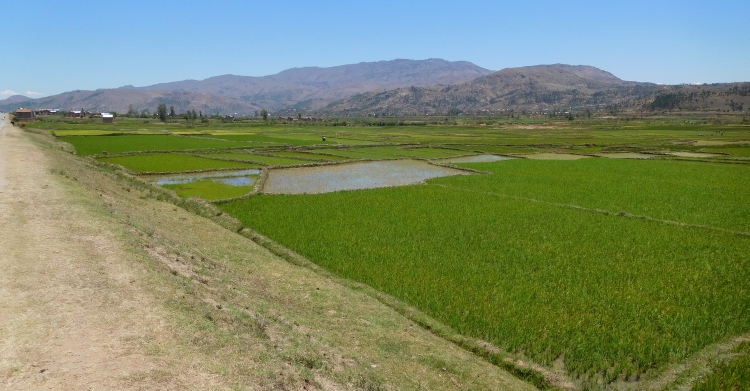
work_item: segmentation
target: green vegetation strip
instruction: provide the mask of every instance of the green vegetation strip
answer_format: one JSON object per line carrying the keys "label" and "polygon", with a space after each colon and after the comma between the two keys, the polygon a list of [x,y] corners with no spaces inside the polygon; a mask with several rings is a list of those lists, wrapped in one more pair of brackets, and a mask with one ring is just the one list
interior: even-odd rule
{"label": "green vegetation strip", "polygon": [[168,151],[202,149],[243,147],[250,144],[237,141],[233,142],[219,139],[214,140],[210,139],[164,135],[115,135],[111,136],[83,136],[59,137],[74,146],[78,154],[82,156],[119,153],[142,151]]}
{"label": "green vegetation strip", "polygon": [[173,153],[126,156],[99,158],[98,161],[115,164],[118,164],[136,173],[178,172],[191,171],[196,171],[219,170],[236,168],[239,169],[256,168],[256,164],[208,159],[189,155]]}
{"label": "green vegetation strip", "polygon": [[209,154],[203,155],[207,158],[211,158],[228,159],[244,161],[258,163],[266,165],[297,165],[310,163],[310,161],[306,160],[283,157],[260,155],[256,154],[236,153],[218,153],[216,154]]}
{"label": "green vegetation strip", "polygon": [[735,231],[750,231],[750,180],[750,167],[741,165],[729,165],[682,161],[634,160],[597,158],[572,161],[538,161],[522,159],[488,163],[466,163],[457,165],[483,171],[490,171],[494,174],[478,179],[473,176],[434,179],[432,183],[442,184],[479,191],[484,191],[557,203],[569,204],[617,213],[622,211],[630,214],[697,225],[708,225]]}
{"label": "green vegetation strip", "polygon": [[[683,358],[713,342],[750,329],[750,318],[736,315],[750,312],[750,239],[721,232],[673,226],[651,221],[622,218],[437,186],[420,186],[300,196],[262,196],[220,205],[222,209],[247,225],[338,275],[367,284],[408,303],[463,334],[485,340],[510,351],[521,352],[546,365],[563,355],[567,370],[581,376],[599,372],[608,381],[630,377]],[[473,176],[478,188],[493,175]]]}

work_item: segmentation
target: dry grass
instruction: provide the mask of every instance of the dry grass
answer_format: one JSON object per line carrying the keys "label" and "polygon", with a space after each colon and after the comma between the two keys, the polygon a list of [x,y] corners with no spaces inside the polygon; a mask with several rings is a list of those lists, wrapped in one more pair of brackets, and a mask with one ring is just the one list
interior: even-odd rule
{"label": "dry grass", "polygon": [[137,284],[151,299],[153,313],[164,315],[163,328],[141,348],[161,364],[158,368],[129,376],[125,381],[157,388],[308,389],[460,389],[529,390],[534,388],[474,355],[430,333],[375,299],[310,270],[290,264],[249,240],[197,215],[155,198],[163,198],[165,193],[112,170],[58,151],[61,147],[48,137],[35,136],[40,144],[47,144],[55,166],[68,175],[61,178],[96,218],[113,226],[116,239],[127,251]]}

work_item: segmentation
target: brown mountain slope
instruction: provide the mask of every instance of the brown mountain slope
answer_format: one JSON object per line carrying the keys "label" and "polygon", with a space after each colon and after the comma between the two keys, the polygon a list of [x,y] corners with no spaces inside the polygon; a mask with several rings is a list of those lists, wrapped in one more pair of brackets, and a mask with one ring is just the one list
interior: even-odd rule
{"label": "brown mountain slope", "polygon": [[193,109],[208,114],[222,113],[226,114],[237,113],[247,114],[261,109],[248,102],[206,93],[137,90],[133,89],[104,89],[93,91],[79,90],[33,100],[0,105],[0,110],[13,110],[18,107],[49,108],[58,108],[64,110],[72,110],[111,111],[125,113],[131,104],[137,111],[148,110],[153,114],[162,102],[168,106],[174,106],[177,112],[183,112],[189,109]]}
{"label": "brown mountain slope", "polygon": [[423,88],[403,88],[381,92],[369,92],[333,103],[320,111],[330,114],[402,113],[431,114],[483,110],[546,110],[554,108],[585,107],[617,104],[650,94],[663,88],[653,84],[622,81],[610,73],[588,66],[575,66],[556,64],[505,69],[455,86]]}
{"label": "brown mountain slope", "polygon": [[33,99],[22,95],[13,95],[5,99],[1,100],[0,101],[0,105],[13,104],[20,102],[28,101]]}
{"label": "brown mountain slope", "polygon": [[369,91],[411,86],[422,87],[462,83],[493,72],[465,61],[451,62],[442,59],[410,60],[399,59],[390,61],[366,62],[326,68],[315,67],[295,68],[283,71],[278,74],[260,77],[225,75],[202,80],[188,80],[136,88],[143,90],[202,92],[238,99],[274,110],[287,107],[294,107],[308,109],[322,107],[335,100]]}
{"label": "brown mountain slope", "polygon": [[570,110],[575,111],[594,110],[609,107],[618,110],[674,110],[707,111],[742,111],[750,108],[750,83],[732,83],[705,85],[676,85],[672,86],[624,81],[605,71],[589,66],[575,66],[556,64],[504,69],[462,84],[444,87],[404,88],[361,94],[335,102],[318,111],[324,115],[410,115],[500,112],[509,110],[518,111],[543,112],[553,110]]}

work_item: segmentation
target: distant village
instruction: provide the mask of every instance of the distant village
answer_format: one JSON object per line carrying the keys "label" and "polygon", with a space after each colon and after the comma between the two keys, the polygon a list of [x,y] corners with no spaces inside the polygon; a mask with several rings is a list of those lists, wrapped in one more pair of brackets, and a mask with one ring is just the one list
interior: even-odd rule
{"label": "distant village", "polygon": [[[60,111],[59,109],[41,109],[37,110],[25,108],[20,108],[15,111],[15,118],[18,120],[27,120],[32,119],[37,116],[57,115],[61,115],[65,113]],[[74,118],[101,118],[104,123],[113,123],[115,116],[114,114],[106,112],[96,112],[79,110],[77,111],[67,111],[66,116]]]}

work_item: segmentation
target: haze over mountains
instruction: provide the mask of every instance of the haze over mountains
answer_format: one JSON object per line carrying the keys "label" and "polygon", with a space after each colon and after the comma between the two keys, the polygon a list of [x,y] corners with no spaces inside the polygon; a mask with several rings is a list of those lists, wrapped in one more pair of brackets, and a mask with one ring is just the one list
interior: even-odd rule
{"label": "haze over mountains", "polygon": [[154,112],[160,103],[175,107],[177,113],[192,109],[208,114],[228,114],[251,115],[262,108],[281,114],[292,110],[303,113],[330,116],[458,114],[467,113],[522,111],[537,112],[563,110],[584,111],[613,107],[619,110],[670,109],[742,111],[750,106],[750,83],[733,83],[695,86],[691,85],[668,86],[621,80],[610,73],[591,66],[559,64],[509,68],[494,72],[464,61],[452,62],[439,59],[423,60],[398,60],[363,63],[326,68],[312,67],[290,69],[274,75],[259,77],[224,75],[201,80],[187,80],[142,87],[125,86],[120,88],[91,91],[74,91],[39,99],[14,96],[0,102],[0,110],[12,110],[21,107],[127,112],[130,104],[136,109]]}

